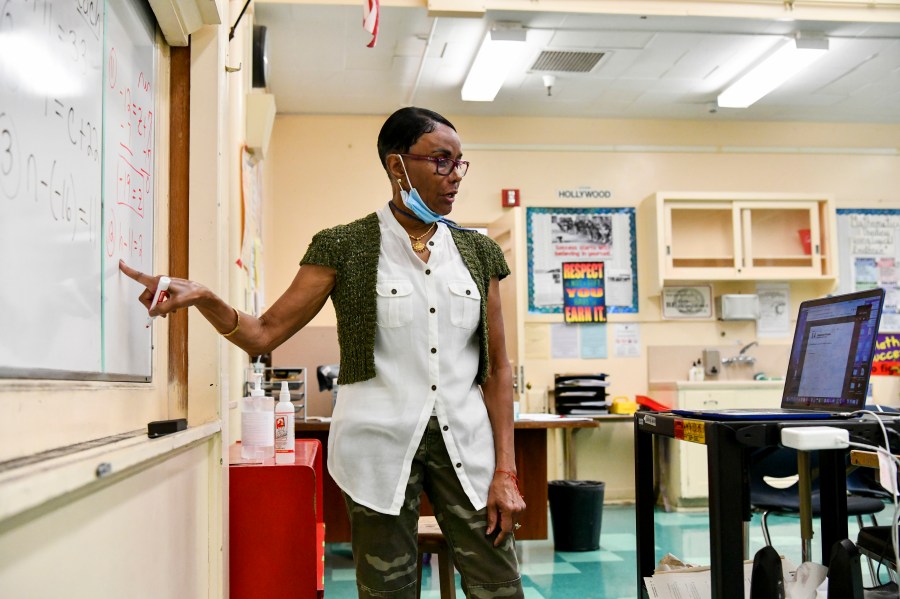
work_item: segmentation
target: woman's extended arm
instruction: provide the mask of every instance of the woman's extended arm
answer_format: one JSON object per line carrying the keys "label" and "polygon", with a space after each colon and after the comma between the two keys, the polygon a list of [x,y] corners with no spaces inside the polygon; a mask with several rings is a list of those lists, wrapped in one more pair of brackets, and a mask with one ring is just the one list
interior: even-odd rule
{"label": "woman's extended arm", "polygon": [[145,287],[138,299],[148,309],[151,316],[164,316],[179,309],[194,306],[222,334],[250,355],[259,355],[271,351],[308,323],[322,308],[335,284],[335,270],[326,267],[309,265],[301,267],[290,286],[274,304],[259,318],[239,312],[202,284],[186,279],[171,278],[168,290],[168,299],[154,306],[150,306],[161,277],[148,275],[130,268],[120,260],[120,271]]}
{"label": "woman's extended arm", "polygon": [[489,489],[487,505],[487,534],[492,533],[498,525],[500,530],[494,544],[499,545],[514,528],[517,515],[526,508],[517,486],[514,441],[512,373],[506,349],[498,277],[492,277],[489,287],[487,305],[489,360],[488,377],[482,388],[494,438],[496,469]]}

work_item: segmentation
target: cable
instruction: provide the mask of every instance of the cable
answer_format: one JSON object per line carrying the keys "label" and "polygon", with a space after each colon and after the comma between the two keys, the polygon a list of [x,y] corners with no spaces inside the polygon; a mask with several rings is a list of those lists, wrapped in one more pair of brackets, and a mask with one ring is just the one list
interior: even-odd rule
{"label": "cable", "polygon": [[[894,506],[891,523],[891,543],[893,548],[895,564],[897,563],[900,555],[898,537],[898,518],[900,518],[900,502],[899,504],[895,482],[894,489],[890,489]],[[888,451],[881,447],[860,443],[850,442],[848,446],[856,447],[868,450],[873,450],[880,455],[886,456],[894,463],[895,469],[895,479],[896,477],[896,472],[900,470],[900,460]]]}
{"label": "cable", "polygon": [[228,40],[230,41],[234,38],[236,28],[243,17],[251,1],[252,0],[246,0],[244,5],[234,24],[229,31]]}
{"label": "cable", "polygon": [[[898,542],[898,518],[900,518],[900,505],[897,494],[896,483],[891,491],[894,507],[891,524],[891,541],[894,552],[894,557],[895,561],[899,559],[900,553],[898,549],[900,542]],[[856,447],[872,451],[873,450],[877,453],[886,457],[894,463],[895,469],[895,479],[896,477],[896,472],[900,470],[900,461],[890,451],[878,446],[860,443],[850,442],[848,446]],[[885,437],[887,436],[885,431]]]}
{"label": "cable", "polygon": [[891,542],[893,547],[895,564],[900,563],[900,539],[898,539],[898,518],[900,518],[900,502],[898,502],[897,485],[897,472],[900,471],[900,460],[897,459],[890,450],[890,442],[887,430],[879,414],[871,410],[862,410],[857,413],[863,414],[863,420],[868,415],[875,419],[881,428],[885,444],[885,448],[863,444],[849,443],[850,446],[855,446],[870,449],[874,447],[875,451],[880,455],[886,456],[894,463],[895,469],[893,484],[890,490],[894,505],[894,511],[891,523]]}

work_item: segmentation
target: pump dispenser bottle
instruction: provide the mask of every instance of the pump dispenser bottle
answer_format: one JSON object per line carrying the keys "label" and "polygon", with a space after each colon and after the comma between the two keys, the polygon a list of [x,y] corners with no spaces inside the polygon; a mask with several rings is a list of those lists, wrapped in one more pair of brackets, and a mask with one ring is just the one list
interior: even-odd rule
{"label": "pump dispenser bottle", "polygon": [[705,377],[705,373],[700,360],[694,362],[689,370],[688,380],[696,382],[703,381]]}
{"label": "pump dispenser bottle", "polygon": [[282,381],[278,402],[275,407],[275,432],[274,436],[275,450],[275,464],[293,464],[295,460],[294,425],[295,414],[293,405],[290,400],[290,393],[287,381]]}
{"label": "pump dispenser bottle", "polygon": [[261,385],[263,373],[253,373],[254,386],[248,397],[243,398],[241,414],[241,457],[245,460],[262,460],[274,456],[274,398],[265,396]]}

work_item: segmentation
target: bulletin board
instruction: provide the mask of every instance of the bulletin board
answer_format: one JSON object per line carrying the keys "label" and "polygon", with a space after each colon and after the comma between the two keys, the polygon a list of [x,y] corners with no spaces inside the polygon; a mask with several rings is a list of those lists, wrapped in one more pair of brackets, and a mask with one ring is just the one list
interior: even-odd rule
{"label": "bulletin board", "polygon": [[135,300],[140,290],[117,270],[120,258],[139,270],[152,272],[157,152],[155,130],[158,98],[156,81],[158,50],[156,23],[148,4],[142,1],[75,2],[60,0],[42,0],[35,2],[6,2],[0,14],[0,253],[2,257],[0,295],[0,377],[150,381],[152,329],[146,327],[147,311]]}
{"label": "bulletin board", "polygon": [[840,282],[839,287],[840,293],[881,287],[885,289],[885,302],[880,328],[881,332],[900,332],[900,287],[898,283],[898,268],[900,264],[900,210],[884,209],[837,209],[837,227]]}
{"label": "bulletin board", "polygon": [[634,208],[529,208],[526,217],[528,280],[528,312],[538,314],[558,314],[563,312],[562,264],[566,262],[604,262],[605,290],[605,301],[608,313],[638,313],[637,260]]}

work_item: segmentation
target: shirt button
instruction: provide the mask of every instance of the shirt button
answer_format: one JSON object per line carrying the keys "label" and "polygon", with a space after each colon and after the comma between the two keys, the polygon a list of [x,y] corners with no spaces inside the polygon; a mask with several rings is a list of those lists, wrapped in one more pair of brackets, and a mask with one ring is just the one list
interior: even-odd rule
{"label": "shirt button", "polygon": [[436,309],[432,307],[431,309],[430,307],[430,313],[432,313],[432,314],[436,312]]}
{"label": "shirt button", "polygon": [[434,354],[438,351],[437,350],[436,348],[431,348],[431,353]]}
{"label": "shirt button", "polygon": [[425,273],[426,275],[430,275],[431,274],[431,270],[430,269],[426,269]]}
{"label": "shirt button", "polygon": [[448,431],[449,430],[449,426],[444,426],[443,429],[444,431]]}
{"label": "shirt button", "polygon": [[391,292],[392,294],[396,294],[397,292],[397,290],[396,289],[392,289]]}
{"label": "shirt button", "polygon": [[471,295],[471,290],[466,289],[468,290],[466,290],[466,295]]}
{"label": "shirt button", "polygon": [[432,391],[434,391],[438,388],[437,387],[436,385],[432,385],[431,388]]}
{"label": "shirt button", "polygon": [[430,246],[434,246],[434,241],[429,241],[428,244]]}
{"label": "shirt button", "polygon": [[461,468],[462,466],[462,464],[460,463],[456,463],[455,466],[457,468]]}

